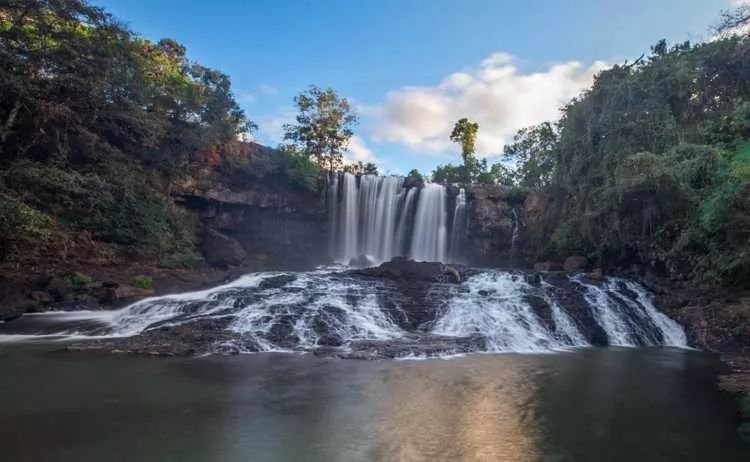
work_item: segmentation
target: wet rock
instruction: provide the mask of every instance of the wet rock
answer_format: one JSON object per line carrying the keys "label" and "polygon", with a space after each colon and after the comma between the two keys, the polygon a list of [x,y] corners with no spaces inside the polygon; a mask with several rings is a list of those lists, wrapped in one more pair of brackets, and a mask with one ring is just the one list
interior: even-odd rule
{"label": "wet rock", "polygon": [[292,282],[296,279],[296,276],[291,274],[285,274],[283,275],[275,276],[267,278],[261,281],[257,286],[261,289],[275,289],[280,288]]}
{"label": "wet rock", "polygon": [[541,324],[550,332],[555,330],[555,324],[552,313],[551,307],[547,301],[543,297],[535,295],[528,294],[524,296],[524,301],[529,304],[532,310],[540,321]]}
{"label": "wet rock", "polygon": [[241,244],[236,240],[224,234],[212,229],[208,228],[204,231],[201,247],[204,257],[209,264],[222,267],[238,265],[245,259],[246,253]]}
{"label": "wet rock", "polygon": [[395,258],[376,267],[350,271],[346,274],[387,279],[399,281],[413,281],[443,283],[459,283],[476,272],[462,265],[447,265],[437,262],[419,262],[402,258]]}
{"label": "wet rock", "polygon": [[566,257],[563,267],[564,271],[569,272],[580,272],[585,271],[588,261],[586,257],[578,255],[573,256]]}
{"label": "wet rock", "polygon": [[225,329],[233,319],[228,317],[224,318],[201,319],[177,325],[165,326],[154,329],[148,330],[137,336],[115,339],[95,340],[75,343],[68,346],[68,350],[102,350],[118,353],[155,356],[186,356],[220,352],[224,349],[221,345],[225,346],[232,342],[242,345],[249,351],[253,351],[251,343],[238,334]]}
{"label": "wet rock", "polygon": [[322,346],[328,346],[337,347],[343,345],[344,343],[343,339],[339,335],[335,334],[328,334],[318,338],[317,345]]}
{"label": "wet rock", "polygon": [[367,360],[413,357],[432,357],[450,354],[461,354],[486,350],[486,343],[484,337],[480,335],[465,337],[448,337],[436,335],[421,335],[419,336],[408,336],[402,339],[388,340],[367,340],[352,342],[347,350],[327,351],[341,358]]}
{"label": "wet rock", "polygon": [[596,268],[587,274],[587,278],[594,281],[603,281],[606,277],[602,268]]}

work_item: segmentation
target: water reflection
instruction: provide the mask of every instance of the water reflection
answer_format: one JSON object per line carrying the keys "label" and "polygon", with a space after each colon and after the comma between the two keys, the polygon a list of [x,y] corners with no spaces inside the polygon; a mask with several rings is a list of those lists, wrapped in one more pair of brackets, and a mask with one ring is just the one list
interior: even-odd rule
{"label": "water reflection", "polygon": [[523,365],[521,357],[508,357],[499,362],[496,358],[484,357],[461,361],[434,361],[402,364],[388,371],[386,379],[376,392],[378,407],[380,411],[375,452],[377,459],[386,460],[431,461],[438,460],[483,460],[532,461],[538,458],[534,442],[533,427],[529,425],[533,411],[530,401],[535,389],[534,375]]}
{"label": "water reflection", "polygon": [[4,398],[0,427],[4,460],[86,461],[115,460],[164,461],[506,461],[653,461],[750,460],[750,448],[742,444],[736,434],[732,399],[716,392],[713,385],[717,364],[714,357],[690,351],[635,349],[591,349],[552,355],[483,355],[450,360],[358,362],[316,358],[312,356],[258,355],[229,358],[153,359],[13,350],[7,344],[0,345],[0,395]]}

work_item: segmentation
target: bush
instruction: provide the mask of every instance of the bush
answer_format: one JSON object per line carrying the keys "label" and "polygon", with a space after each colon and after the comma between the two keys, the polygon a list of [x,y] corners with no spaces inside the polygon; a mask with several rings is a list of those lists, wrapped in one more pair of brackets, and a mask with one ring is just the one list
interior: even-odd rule
{"label": "bush", "polygon": [[285,154],[284,172],[290,183],[295,186],[311,191],[316,191],[318,186],[319,170],[318,166],[307,154],[300,152],[289,152]]}
{"label": "bush", "polygon": [[0,258],[6,258],[11,252],[14,245],[23,242],[32,242],[37,248],[45,243],[50,239],[54,221],[51,217],[13,198],[6,196],[0,196]]}
{"label": "bush", "polygon": [[551,237],[551,241],[554,249],[559,255],[563,255],[576,252],[583,248],[584,242],[576,224],[571,219],[560,223],[555,229]]}
{"label": "bush", "polygon": [[81,288],[85,286],[94,282],[94,278],[87,274],[80,272],[75,272],[70,275],[70,281],[74,288]]}
{"label": "bush", "polygon": [[123,197],[106,212],[106,222],[104,226],[104,237],[113,242],[126,245],[158,245],[169,231],[169,224],[165,205],[160,201],[142,194],[132,194],[125,192]]}
{"label": "bush", "polygon": [[130,285],[137,288],[144,289],[153,289],[155,285],[153,278],[148,276],[143,275],[139,275],[134,277],[131,282]]}

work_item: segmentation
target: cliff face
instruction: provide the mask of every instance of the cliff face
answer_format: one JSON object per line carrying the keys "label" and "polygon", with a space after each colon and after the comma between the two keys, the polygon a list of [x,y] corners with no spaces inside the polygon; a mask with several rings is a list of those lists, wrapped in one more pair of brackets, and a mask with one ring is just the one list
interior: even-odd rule
{"label": "cliff face", "polygon": [[186,208],[194,212],[200,220],[200,248],[207,263],[216,266],[236,266],[252,268],[283,268],[287,269],[310,268],[327,261],[329,257],[327,215],[321,198],[309,193],[302,193],[287,185],[276,185],[272,188],[262,184],[255,184],[247,189],[231,190],[221,185],[213,185],[205,190],[188,185],[175,193],[176,199]]}
{"label": "cliff face", "polygon": [[510,188],[494,185],[473,185],[468,188],[467,202],[468,210],[468,235],[466,253],[470,262],[489,265],[503,265],[512,264],[520,266],[531,264],[544,253],[549,229],[549,217],[552,201],[549,195],[542,193],[531,193],[527,195],[516,195]]}

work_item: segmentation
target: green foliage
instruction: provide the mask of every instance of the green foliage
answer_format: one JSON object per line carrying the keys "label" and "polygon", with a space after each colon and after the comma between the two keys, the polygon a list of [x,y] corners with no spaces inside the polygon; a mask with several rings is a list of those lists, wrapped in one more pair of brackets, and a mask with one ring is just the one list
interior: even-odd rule
{"label": "green foliage", "polygon": [[504,147],[504,155],[507,160],[512,162],[517,166],[512,178],[507,174],[508,180],[525,187],[540,189],[544,188],[550,184],[552,172],[554,165],[554,151],[557,141],[557,134],[549,121],[538,125],[520,130],[514,137],[513,143]]}
{"label": "green foliage", "polygon": [[319,172],[319,165],[311,159],[310,156],[300,152],[289,152],[285,159],[285,172],[287,177],[291,184],[309,191],[316,191],[318,186]]}
{"label": "green foliage", "polygon": [[121,197],[105,212],[104,237],[113,242],[126,245],[158,245],[167,234],[169,226],[166,210],[163,203],[145,195],[139,194],[126,194]]}
{"label": "green foliage", "polygon": [[146,289],[154,289],[155,285],[153,278],[149,276],[139,275],[134,277],[131,281],[130,285],[137,288]]}
{"label": "green foliage", "polygon": [[51,217],[11,197],[0,195],[0,257],[7,257],[12,250],[14,245],[23,242],[30,242],[38,246],[44,244],[49,240],[54,223]]}
{"label": "green foliage", "polygon": [[254,128],[233,98],[229,76],[188,59],[185,47],[168,38],[153,42],[136,35],[99,8],[90,5],[86,0],[45,0],[33,1],[9,0],[0,10],[0,164],[4,183],[2,211],[8,218],[0,224],[4,253],[24,235],[34,236],[32,230],[48,233],[53,218],[63,231],[89,231],[96,239],[158,250],[163,257],[194,254],[194,227],[178,229],[179,218],[168,196],[174,181],[201,163],[208,153],[235,143],[237,136]]}
{"label": "green foliage", "polygon": [[664,40],[656,44],[648,58],[600,72],[591,88],[565,106],[556,126],[547,123],[521,130],[505,149],[506,159],[515,163],[514,184],[552,193],[555,206],[549,251],[563,255],[577,250],[599,258],[603,263],[628,265],[638,261],[708,282],[747,286],[750,279],[750,103],[750,60],[750,39],[738,36],[693,46],[686,42],[669,48]]}
{"label": "green foliage", "polygon": [[557,225],[551,237],[552,244],[554,248],[560,255],[564,255],[579,252],[582,248],[584,243],[581,235],[575,223],[571,221],[563,221]]}
{"label": "green foliage", "polygon": [[464,165],[456,166],[449,164],[445,165],[438,165],[432,174],[432,181],[439,183],[469,183],[470,181],[469,176]]}
{"label": "green foliage", "polygon": [[89,284],[94,283],[94,278],[89,275],[85,273],[79,272],[74,272],[69,276],[70,282],[74,288],[82,288]]}
{"label": "green foliage", "polygon": [[342,168],[343,158],[343,152],[353,134],[353,127],[357,124],[358,120],[351,108],[347,99],[339,97],[332,88],[322,89],[313,85],[306,91],[297,96],[294,100],[299,112],[296,118],[296,124],[288,124],[284,126],[285,133],[284,139],[292,142],[298,152],[303,152],[313,157],[321,168],[327,167],[330,172]]}

